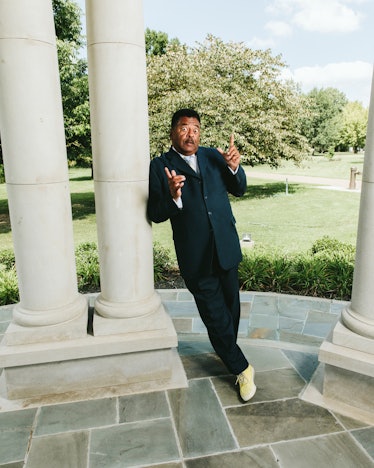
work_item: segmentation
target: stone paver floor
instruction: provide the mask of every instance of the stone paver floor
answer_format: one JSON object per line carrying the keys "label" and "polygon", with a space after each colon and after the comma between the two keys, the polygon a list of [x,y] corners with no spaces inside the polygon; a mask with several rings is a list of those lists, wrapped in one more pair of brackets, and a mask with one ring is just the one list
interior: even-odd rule
{"label": "stone paver floor", "polygon": [[[181,467],[192,468],[207,467],[358,468],[374,467],[374,426],[341,415],[303,400],[303,394],[318,365],[318,345],[335,322],[344,304],[303,298],[247,294],[243,296],[244,307],[240,343],[241,347],[256,370],[257,393],[250,402],[243,404],[239,398],[234,376],[229,375],[214,353],[194,311],[191,299],[185,291],[166,291],[161,293],[166,307],[173,317],[176,328],[185,328],[183,332],[179,330],[179,351],[189,382],[188,388],[89,400],[0,412],[0,467],[15,468],[88,468],[157,467],[168,468]],[[9,308],[0,308],[0,324],[5,331]],[[276,318],[266,326],[266,316]],[[292,323],[283,320],[287,314]],[[262,319],[251,320],[261,314]]]}

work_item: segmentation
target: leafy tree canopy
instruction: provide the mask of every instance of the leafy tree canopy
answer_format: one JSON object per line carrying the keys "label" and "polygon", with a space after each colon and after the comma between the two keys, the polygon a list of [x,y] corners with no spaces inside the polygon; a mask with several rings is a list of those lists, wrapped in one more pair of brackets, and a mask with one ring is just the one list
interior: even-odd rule
{"label": "leafy tree canopy", "polygon": [[82,166],[91,165],[90,118],[88,87],[87,62],[80,55],[80,49],[84,42],[82,34],[81,11],[78,5],[73,0],[53,0],[53,5],[56,33],[63,108],[67,151],[69,161]]}
{"label": "leafy tree canopy", "polygon": [[334,88],[325,88],[319,89],[315,88],[306,95],[306,107],[308,111],[302,122],[303,133],[307,138],[310,144],[316,152],[325,152],[335,148],[339,143],[341,123],[341,117],[344,106],[347,104],[347,98],[342,92]]}
{"label": "leafy tree canopy", "polygon": [[168,46],[180,45],[179,39],[175,38],[169,40],[168,36],[165,32],[161,32],[153,30],[146,28],[145,33],[145,47],[147,55],[160,55],[165,54]]}
{"label": "leafy tree canopy", "polygon": [[169,133],[171,116],[177,108],[188,107],[196,108],[202,118],[202,145],[227,148],[231,132],[235,134],[235,142],[243,157],[244,162],[248,164],[268,163],[274,166],[279,165],[282,159],[300,160],[309,150],[305,137],[301,135],[300,121],[303,114],[303,98],[293,83],[281,80],[281,73],[285,65],[280,56],[273,57],[269,50],[251,50],[242,43],[225,43],[218,38],[209,35],[203,44],[199,44],[191,49],[184,45],[169,45],[164,55],[149,55],[147,65],[151,156],[157,156],[170,146]]}
{"label": "leafy tree canopy", "polygon": [[343,109],[342,114],[342,120],[339,143],[344,146],[353,148],[353,152],[357,153],[359,149],[365,148],[368,118],[368,109],[363,107],[361,103],[357,101],[352,102],[348,102]]}
{"label": "leafy tree canopy", "polygon": [[83,46],[83,41],[81,33],[82,29],[80,15],[81,17],[81,11],[78,5],[74,1],[68,0],[53,0],[53,6],[54,16],[56,35],[58,39],[67,42],[74,42],[79,46]]}

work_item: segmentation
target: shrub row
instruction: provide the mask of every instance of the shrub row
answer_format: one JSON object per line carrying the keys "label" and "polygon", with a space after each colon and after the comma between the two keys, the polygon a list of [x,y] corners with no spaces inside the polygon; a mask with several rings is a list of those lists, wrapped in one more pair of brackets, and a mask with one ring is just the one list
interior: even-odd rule
{"label": "shrub row", "polygon": [[243,260],[239,267],[239,281],[243,290],[266,292],[273,292],[345,300],[350,300],[353,276],[355,252],[354,247],[330,238],[325,237],[314,243],[310,251],[304,254],[297,254],[290,256],[275,252],[262,251],[258,249],[245,252]]}
{"label": "shrub row", "polygon": [[[77,278],[78,290],[83,293],[94,292],[100,290],[100,282],[99,261],[97,245],[92,243],[83,243],[78,246],[75,251]],[[12,250],[4,250],[0,252],[0,305],[15,303],[19,301],[19,293],[14,254]],[[155,283],[165,281],[167,281],[170,271],[175,277],[175,268],[169,251],[156,242],[153,249],[154,267],[154,277]]]}
{"label": "shrub row", "polygon": [[[239,268],[239,279],[242,290],[265,292],[274,292],[346,300],[350,300],[353,275],[355,250],[353,246],[342,243],[334,239],[324,237],[314,243],[310,251],[306,253],[288,256],[282,253],[266,251],[256,247],[245,252]],[[78,288],[81,293],[98,291],[100,287],[99,263],[97,247],[95,243],[82,243],[76,249],[76,263]],[[0,306],[20,301],[19,296],[14,255],[10,250],[0,251]],[[153,249],[154,267],[154,277],[155,283],[162,281],[167,282],[169,276],[175,276],[176,265],[173,261],[169,251],[156,242]]]}

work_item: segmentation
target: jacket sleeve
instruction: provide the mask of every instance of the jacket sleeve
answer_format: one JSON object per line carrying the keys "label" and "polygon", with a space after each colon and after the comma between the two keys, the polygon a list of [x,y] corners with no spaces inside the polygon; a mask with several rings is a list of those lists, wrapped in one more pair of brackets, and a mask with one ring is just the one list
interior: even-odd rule
{"label": "jacket sleeve", "polygon": [[236,197],[242,197],[246,191],[247,187],[247,183],[246,176],[244,169],[240,165],[237,172],[234,176],[228,167],[227,169],[226,184],[228,192]]}
{"label": "jacket sleeve", "polygon": [[216,149],[211,149],[214,155],[216,163],[219,165],[224,181],[227,191],[235,197],[239,197],[243,196],[246,191],[247,187],[247,181],[245,172],[242,166],[239,164],[238,171],[234,174],[233,174],[223,157]]}
{"label": "jacket sleeve", "polygon": [[174,216],[178,215],[181,211],[174,202],[170,193],[166,175],[164,171],[165,164],[160,156],[151,161],[149,173],[149,192],[147,206],[147,214],[149,219],[154,222],[157,223],[163,222]]}

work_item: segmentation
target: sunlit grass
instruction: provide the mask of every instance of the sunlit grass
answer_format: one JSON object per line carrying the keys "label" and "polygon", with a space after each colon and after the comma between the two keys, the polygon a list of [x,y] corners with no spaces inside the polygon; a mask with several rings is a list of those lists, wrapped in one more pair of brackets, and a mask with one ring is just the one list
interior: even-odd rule
{"label": "sunlit grass", "polygon": [[[360,153],[356,154],[352,153],[335,153],[334,157],[330,159],[322,155],[311,156],[307,158],[297,167],[292,161],[284,161],[279,169],[273,169],[268,165],[261,165],[249,168],[249,171],[283,174],[294,175],[302,175],[316,177],[336,178],[349,180],[351,167],[357,167],[358,171],[362,172],[364,157],[364,153]],[[360,181],[360,175],[356,178]]]}
{"label": "sunlit grass", "polygon": [[[360,194],[356,192],[327,190],[301,184],[289,183],[288,194],[285,193],[285,184],[280,182],[249,178],[248,190],[243,198],[231,200],[237,224],[237,229],[240,237],[244,233],[250,233],[256,244],[272,249],[280,249],[286,252],[308,251],[314,241],[326,235],[351,244],[355,245],[356,237]],[[90,169],[74,168],[69,170],[73,220],[74,241],[76,246],[84,242],[96,242],[97,238],[93,182]],[[276,172],[340,178],[348,171],[351,165],[355,165],[361,170],[364,155],[337,155],[330,161],[321,156],[313,157],[308,167],[297,168],[288,163]],[[5,183],[0,188],[0,250],[13,248],[9,219]],[[169,250],[174,254],[170,223],[166,222],[159,224],[153,224],[153,239]],[[269,168],[261,166],[248,171],[270,172]]]}
{"label": "sunlit grass", "polygon": [[256,244],[272,249],[276,248],[286,252],[296,252],[310,249],[314,241],[326,235],[337,239],[343,242],[355,245],[357,229],[360,194],[356,192],[340,191],[313,188],[309,186],[298,184],[289,184],[287,195],[285,191],[285,184],[272,182],[255,179],[250,181],[247,192],[244,198],[238,199],[232,201],[233,210],[237,221],[237,229],[240,237],[244,232],[249,233]]}

